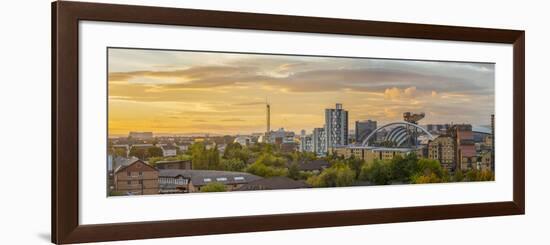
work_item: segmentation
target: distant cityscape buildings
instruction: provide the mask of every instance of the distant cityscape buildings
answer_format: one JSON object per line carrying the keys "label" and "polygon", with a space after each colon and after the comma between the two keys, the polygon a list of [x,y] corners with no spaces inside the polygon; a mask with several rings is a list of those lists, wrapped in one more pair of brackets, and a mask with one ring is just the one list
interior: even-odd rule
{"label": "distant cityscape buildings", "polygon": [[[270,179],[240,172],[204,170],[194,170],[190,159],[178,159],[182,152],[190,150],[190,146],[195,143],[203,143],[206,150],[215,149],[222,155],[229,144],[237,143],[243,147],[249,147],[258,143],[274,144],[281,153],[291,153],[297,151],[314,153],[318,160],[299,162],[298,171],[320,172],[331,165],[322,157],[333,155],[348,158],[352,157],[363,160],[368,163],[377,160],[391,160],[398,156],[404,156],[413,153],[422,158],[436,160],[449,172],[473,170],[494,170],[494,138],[495,128],[494,115],[490,115],[490,128],[468,124],[455,124],[451,123],[419,125],[418,122],[425,117],[424,113],[403,112],[403,121],[392,122],[379,126],[377,121],[367,119],[354,121],[354,131],[349,131],[349,112],[338,102],[334,108],[325,108],[324,113],[324,125],[319,125],[309,132],[302,128],[298,136],[294,132],[281,128],[271,131],[271,106],[266,101],[266,132],[247,135],[203,136],[153,136],[153,132],[129,132],[128,137],[121,137],[109,140],[109,152],[107,167],[109,185],[108,190],[131,195],[198,192],[211,181],[224,183],[226,190],[248,190],[282,188],[299,188],[308,187],[304,183],[283,177]],[[148,161],[153,158],[159,159],[153,167]],[[252,160],[243,164],[251,164]]]}
{"label": "distant cityscape buildings", "polygon": [[152,139],[153,137],[153,133],[151,132],[129,132],[129,137],[135,139]]}
{"label": "distant cityscape buildings", "polygon": [[375,121],[369,120],[365,120],[363,121],[355,121],[355,141],[358,142],[363,142],[367,137],[370,134],[377,128],[377,122]]}

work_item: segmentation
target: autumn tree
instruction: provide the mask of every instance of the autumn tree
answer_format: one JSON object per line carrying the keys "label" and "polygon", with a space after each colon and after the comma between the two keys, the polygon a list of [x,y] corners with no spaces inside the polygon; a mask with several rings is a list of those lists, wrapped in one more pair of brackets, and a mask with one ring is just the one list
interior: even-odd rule
{"label": "autumn tree", "polygon": [[226,191],[226,187],[224,184],[217,182],[211,182],[206,185],[202,187],[201,187],[200,191],[203,192],[224,192]]}

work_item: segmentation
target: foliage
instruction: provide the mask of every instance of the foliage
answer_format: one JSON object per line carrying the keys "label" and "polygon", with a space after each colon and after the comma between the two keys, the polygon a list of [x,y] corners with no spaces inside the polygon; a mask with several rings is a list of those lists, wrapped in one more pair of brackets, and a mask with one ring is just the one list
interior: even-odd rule
{"label": "foliage", "polygon": [[389,161],[382,161],[376,159],[370,163],[363,166],[360,174],[358,179],[368,181],[377,185],[386,185],[390,183],[392,175],[391,167]]}
{"label": "foliage", "polygon": [[286,176],[288,175],[288,169],[284,168],[280,168],[269,166],[268,166],[258,161],[253,164],[248,166],[245,170],[247,172],[258,176],[265,177]]}
{"label": "foliage", "polygon": [[359,179],[362,180],[369,181],[374,184],[381,185],[389,184],[393,182],[414,183],[423,183],[446,182],[450,179],[447,171],[441,167],[441,164],[436,160],[421,158],[419,159],[414,152],[405,156],[397,155],[391,160],[379,161],[381,160],[376,160],[362,167]]}
{"label": "foliage", "polygon": [[245,163],[240,159],[237,158],[227,159],[222,158],[220,163],[223,169],[227,171],[234,171],[239,172],[244,171],[244,170],[246,167],[246,163]]}
{"label": "foliage", "polygon": [[463,171],[459,170],[455,170],[455,172],[454,172],[452,180],[456,182],[460,182],[464,180],[465,177]]}
{"label": "foliage", "polygon": [[265,165],[268,166],[276,167],[281,168],[286,166],[288,161],[286,158],[282,157],[278,157],[271,153],[266,152],[262,152],[256,161],[256,163],[260,163]]}
{"label": "foliage", "polygon": [[148,153],[146,149],[142,148],[140,148],[132,147],[129,153],[130,156],[133,156],[139,158],[137,159],[146,160],[148,157]]}
{"label": "foliage", "polygon": [[154,166],[156,166],[157,162],[162,161],[165,159],[162,157],[150,157],[148,161],[149,165]]}
{"label": "foliage", "polygon": [[317,159],[317,157],[315,153],[311,152],[302,152],[296,151],[291,154],[291,159],[294,161],[300,162],[305,161],[312,161]]}
{"label": "foliage", "polygon": [[278,147],[276,145],[267,143],[258,143],[248,147],[252,152],[259,153],[268,153],[272,154],[279,151]]}
{"label": "foliage", "polygon": [[124,192],[112,190],[109,192],[109,196],[125,196],[126,194]]}
{"label": "foliage", "polygon": [[226,190],[226,188],[224,184],[217,182],[212,182],[202,187],[200,191],[203,192],[225,192]]}
{"label": "foliage", "polygon": [[439,183],[443,181],[433,172],[428,174],[416,175],[412,176],[411,181],[411,182],[416,184],[429,183]]}
{"label": "foliage", "polygon": [[494,181],[494,174],[492,171],[488,170],[469,170],[466,174],[466,178],[465,176],[466,181]]}
{"label": "foliage", "polygon": [[301,178],[301,175],[297,162],[293,162],[289,167],[288,170],[288,177],[292,179],[297,180]]}
{"label": "foliage", "polygon": [[391,179],[395,181],[406,182],[410,181],[410,177],[416,172],[418,171],[418,164],[417,166],[418,159],[416,154],[412,153],[413,154],[408,154],[404,157],[397,155],[391,160],[390,165],[391,175]]}
{"label": "foliage", "polygon": [[150,157],[162,157],[163,155],[163,150],[159,147],[152,147],[147,149],[147,156]]}
{"label": "foliage", "polygon": [[347,165],[342,163],[338,163],[326,169],[320,174],[316,176],[312,176],[307,179],[307,183],[314,187],[337,187],[348,186],[352,185],[355,180],[355,172]]}
{"label": "foliage", "polygon": [[182,161],[191,160],[191,156],[183,154],[181,155],[166,157],[151,157],[148,159],[148,163],[153,166],[157,166],[155,165],[160,161]]}
{"label": "foliage", "polygon": [[221,170],[223,169],[220,163],[220,158],[217,146],[210,149],[206,149],[206,147],[203,142],[193,143],[190,148],[192,164],[193,169],[204,170]]}
{"label": "foliage", "polygon": [[344,165],[345,164],[351,169],[355,172],[355,179],[358,179],[362,168],[364,165],[364,160],[359,159],[352,155],[351,157],[343,161]]}
{"label": "foliage", "polygon": [[127,152],[126,149],[122,148],[114,148],[112,154],[116,156],[125,157],[127,156]]}
{"label": "foliage", "polygon": [[251,155],[252,155],[250,150],[246,148],[243,148],[240,144],[235,142],[236,143],[229,143],[226,147],[223,154],[223,158],[228,159],[239,159],[246,164],[251,157]]}
{"label": "foliage", "polygon": [[437,175],[438,177],[442,177],[443,175],[443,170],[439,161],[430,159],[423,158],[418,160],[416,168],[415,174],[425,174],[427,175],[433,173]]}
{"label": "foliage", "polygon": [[140,148],[132,147],[129,154],[130,156],[134,156],[142,160],[146,160],[151,157],[162,157],[162,149],[159,147],[154,147],[144,148],[138,147]]}

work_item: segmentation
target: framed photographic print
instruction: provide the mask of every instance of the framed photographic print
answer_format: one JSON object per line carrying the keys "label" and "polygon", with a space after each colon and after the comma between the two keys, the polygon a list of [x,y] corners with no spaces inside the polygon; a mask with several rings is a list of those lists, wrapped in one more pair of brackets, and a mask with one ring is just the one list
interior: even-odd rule
{"label": "framed photographic print", "polygon": [[524,31],[339,19],[60,1],[52,4],[52,243],[71,243],[369,224],[524,214]]}

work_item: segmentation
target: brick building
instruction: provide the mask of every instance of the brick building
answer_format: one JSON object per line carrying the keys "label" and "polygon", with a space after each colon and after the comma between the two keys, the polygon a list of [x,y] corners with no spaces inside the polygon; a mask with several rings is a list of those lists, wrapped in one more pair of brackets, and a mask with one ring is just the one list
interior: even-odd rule
{"label": "brick building", "polygon": [[158,181],[159,173],[157,169],[149,165],[141,160],[136,160],[126,165],[120,166],[116,169],[114,173],[114,177],[115,191],[127,195],[134,195],[159,194],[159,185]]}

